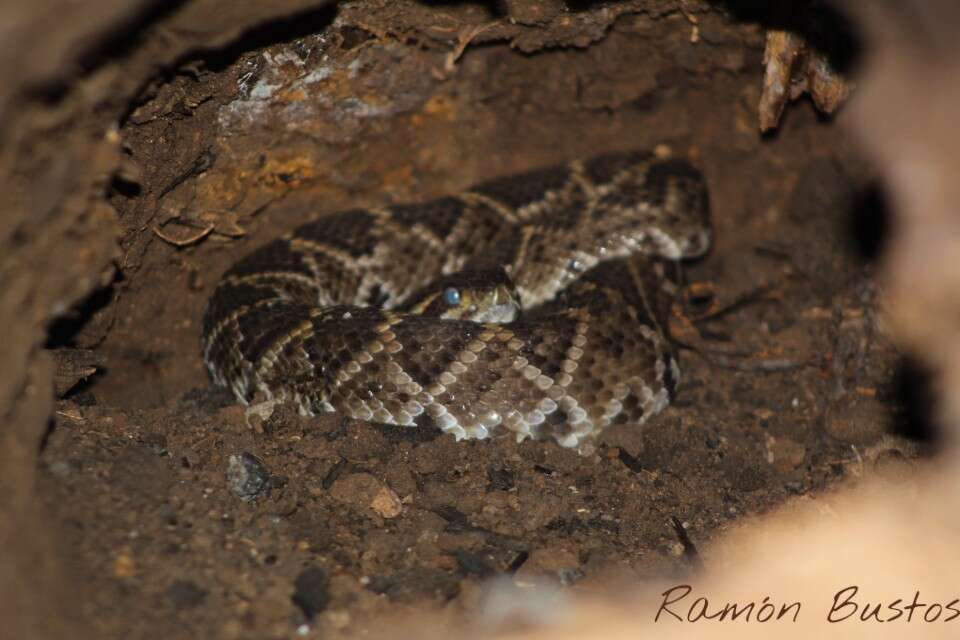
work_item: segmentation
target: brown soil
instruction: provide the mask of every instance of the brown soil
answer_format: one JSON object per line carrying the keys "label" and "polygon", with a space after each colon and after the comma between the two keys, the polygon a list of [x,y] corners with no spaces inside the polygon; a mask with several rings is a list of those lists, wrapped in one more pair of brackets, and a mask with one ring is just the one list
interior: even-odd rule
{"label": "brown soil", "polygon": [[[70,576],[85,587],[79,601],[96,637],[239,638],[358,635],[380,616],[434,607],[468,618],[479,611],[488,577],[504,574],[527,586],[539,576],[572,589],[602,590],[612,575],[633,580],[685,574],[698,564],[697,551],[739,519],[917,454],[913,442],[896,436],[904,409],[896,375],[900,363],[880,324],[869,258],[881,212],[863,164],[840,131],[803,102],[791,108],[775,137],[757,135],[763,30],[735,21],[714,6],[649,1],[563,12],[550,3],[507,2],[513,20],[482,30],[496,16],[486,4],[423,4],[368,1],[248,34],[237,48],[215,51],[149,84],[131,105],[119,130],[123,159],[108,196],[121,225],[120,277],[85,303],[77,318],[53,326],[49,347],[94,350],[103,371],[60,399],[40,456],[36,495],[52,519]],[[539,442],[456,442],[448,436],[327,417],[305,420],[283,407],[266,420],[249,419],[228,395],[211,388],[199,356],[199,320],[216,279],[238,257],[311,217],[347,207],[418,200],[457,191],[480,179],[596,152],[666,144],[700,164],[710,184],[716,237],[713,253],[687,270],[688,298],[678,303],[673,332],[698,350],[684,350],[678,401],[644,428],[612,427],[590,458]]]}

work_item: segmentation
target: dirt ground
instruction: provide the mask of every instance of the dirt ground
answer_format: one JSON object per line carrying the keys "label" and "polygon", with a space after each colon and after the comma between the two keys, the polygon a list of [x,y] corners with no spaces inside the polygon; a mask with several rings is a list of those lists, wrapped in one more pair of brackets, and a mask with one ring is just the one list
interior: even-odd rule
{"label": "dirt ground", "polygon": [[[755,121],[762,74],[763,30],[711,6],[648,2],[638,12],[616,4],[553,11],[554,3],[518,3],[506,18],[486,4],[357,2],[249,34],[242,45],[191,60],[145,87],[116,130],[123,153],[122,169],[109,187],[109,203],[119,212],[121,255],[116,279],[50,331],[49,348],[93,350],[103,370],[59,399],[40,456],[36,496],[53,519],[69,574],[86,588],[77,600],[96,637],[241,638],[361,636],[380,616],[435,609],[467,622],[486,610],[487,579],[505,575],[527,594],[561,588],[599,593],[616,583],[686,575],[711,558],[700,551],[735,522],[799,495],[816,496],[864,475],[908,473],[932,444],[912,412],[901,361],[882,324],[871,263],[881,249],[884,210],[869,169],[840,130],[803,100],[791,107],[776,134],[761,138]],[[227,394],[211,388],[199,355],[199,321],[217,278],[236,258],[312,217],[349,207],[414,201],[458,191],[481,179],[607,150],[653,147],[661,143],[694,159],[710,183],[716,242],[711,255],[687,268],[688,295],[677,303],[672,332],[685,343],[677,402],[642,429],[620,426],[605,432],[595,455],[586,458],[546,442],[456,442],[449,436],[328,417],[306,420],[283,408],[265,421],[248,418]]]}

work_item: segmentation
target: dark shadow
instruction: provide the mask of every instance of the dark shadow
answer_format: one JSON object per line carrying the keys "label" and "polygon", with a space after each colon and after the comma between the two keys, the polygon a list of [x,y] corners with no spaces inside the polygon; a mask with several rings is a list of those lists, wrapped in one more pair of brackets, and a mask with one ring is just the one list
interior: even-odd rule
{"label": "dark shadow", "polygon": [[420,3],[432,7],[441,7],[459,5],[474,5],[483,7],[487,10],[489,19],[495,20],[508,16],[508,4],[503,0],[420,0]]}
{"label": "dark shadow", "polygon": [[942,443],[943,436],[935,418],[937,402],[933,383],[935,378],[929,369],[913,358],[905,357],[898,368],[888,390],[893,407],[893,432],[898,435],[910,439],[937,451]]}
{"label": "dark shadow", "polygon": [[44,452],[48,445],[50,438],[55,430],[56,426],[55,420],[51,417],[47,421],[44,433],[39,442],[37,449],[38,456]]}
{"label": "dark shadow", "polygon": [[712,4],[726,10],[735,20],[758,23],[766,29],[783,29],[801,34],[812,47],[824,54],[836,70],[844,74],[849,74],[857,68],[863,48],[863,38],[852,20],[829,3],[819,0],[788,0],[777,2],[766,0],[712,0]]}
{"label": "dark shadow", "polygon": [[134,198],[140,195],[142,191],[142,186],[137,182],[126,178],[119,174],[115,173],[111,178],[108,190],[108,194],[113,193],[119,194],[125,198],[130,199]]}
{"label": "dark shadow", "polygon": [[44,346],[47,350],[75,346],[73,340],[94,314],[111,304],[115,293],[114,284],[123,279],[118,276],[112,283],[93,292],[73,308],[53,321],[47,330],[47,338]]}
{"label": "dark shadow", "polygon": [[790,197],[787,210],[793,222],[819,231],[842,252],[844,258],[852,258],[865,267],[875,263],[883,256],[892,232],[892,217],[891,206],[884,183],[878,178],[862,179],[833,157],[817,157],[804,167]]}
{"label": "dark shadow", "polygon": [[231,44],[223,48],[195,51],[181,61],[198,60],[207,68],[215,72],[222,71],[237,61],[241,55],[250,51],[267,47],[276,44],[290,42],[321,32],[331,25],[337,13],[337,3],[333,2],[323,7],[311,9],[261,23],[242,34]]}
{"label": "dark shadow", "polygon": [[884,252],[891,232],[891,213],[885,189],[879,181],[871,181],[855,195],[851,208],[850,214],[846,217],[847,231],[859,256],[867,262],[876,262]]}
{"label": "dark shadow", "polygon": [[579,13],[588,11],[595,8],[601,4],[611,4],[611,2],[605,2],[602,0],[565,0],[565,4],[568,10],[572,13]]}

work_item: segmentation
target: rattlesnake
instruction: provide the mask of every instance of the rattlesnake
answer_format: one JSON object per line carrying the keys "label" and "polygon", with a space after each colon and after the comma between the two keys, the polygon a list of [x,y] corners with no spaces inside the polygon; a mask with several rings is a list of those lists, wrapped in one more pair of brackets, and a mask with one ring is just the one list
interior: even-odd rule
{"label": "rattlesnake", "polygon": [[306,415],[335,411],[354,418],[404,426],[433,425],[462,439],[512,432],[519,439],[553,437],[562,447],[582,447],[614,421],[641,424],[668,404],[679,373],[663,324],[669,301],[663,263],[699,256],[710,247],[709,200],[703,176],[686,160],[643,151],[608,154],[484,182],[458,195],[407,205],[345,211],[324,216],[255,251],[228,270],[212,294],[203,322],[203,357],[216,384],[230,388],[245,405],[258,400],[290,400]]}

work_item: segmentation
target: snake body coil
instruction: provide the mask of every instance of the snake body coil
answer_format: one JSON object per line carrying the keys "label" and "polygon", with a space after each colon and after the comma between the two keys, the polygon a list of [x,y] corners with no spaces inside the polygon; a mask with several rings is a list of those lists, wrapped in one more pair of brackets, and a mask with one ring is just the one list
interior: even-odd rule
{"label": "snake body coil", "polygon": [[[354,418],[404,426],[433,425],[460,438],[485,438],[497,432],[514,432],[519,439],[552,437],[564,447],[581,447],[614,421],[641,424],[668,404],[679,372],[663,327],[669,303],[660,259],[677,260],[702,255],[710,245],[707,190],[701,174],[687,162],[643,152],[609,154],[485,182],[461,194],[417,204],[336,213],[322,217],[253,252],[228,270],[212,295],[203,322],[203,357],[216,383],[230,388],[245,405],[258,398],[290,400],[306,415],[337,411]],[[489,277],[499,271],[508,274],[524,312],[510,323],[442,318],[417,303],[438,283]],[[443,287],[443,300],[452,305],[474,285]],[[474,320],[511,318],[479,315]]]}

